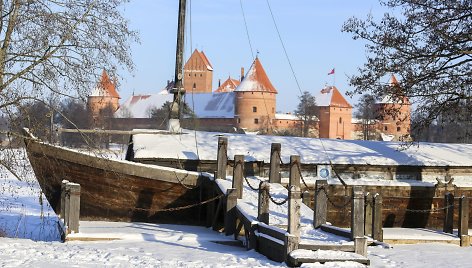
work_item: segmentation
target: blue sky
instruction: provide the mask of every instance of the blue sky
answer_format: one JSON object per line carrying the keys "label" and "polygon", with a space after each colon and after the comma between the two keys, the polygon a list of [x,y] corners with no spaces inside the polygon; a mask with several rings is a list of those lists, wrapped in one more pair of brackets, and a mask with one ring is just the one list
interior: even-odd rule
{"label": "blue sky", "polygon": [[[370,11],[379,19],[386,10],[375,0],[348,1],[338,0],[270,0],[270,4],[287,51],[302,91],[308,91],[315,95],[326,84],[335,84],[343,93],[351,89],[348,84],[348,76],[356,73],[357,67],[363,64],[365,60],[364,42],[353,40],[349,34],[340,32],[342,25],[351,16],[365,18]],[[167,80],[173,80],[177,24],[178,0],[133,0],[125,6],[125,17],[130,21],[131,27],[139,32],[141,43],[132,46],[132,53],[136,69],[132,74],[124,73],[119,90],[123,101],[133,94],[149,94],[159,92],[165,85]],[[240,68],[248,69],[253,61],[239,0],[187,0],[189,9],[191,5],[191,31],[189,31],[189,16],[187,17],[186,58],[190,56],[191,49],[203,50],[214,67],[214,76],[213,87],[217,88],[218,78],[224,80],[230,75],[234,78],[239,78]],[[259,57],[269,77],[279,93],[277,99],[277,111],[290,112],[296,108],[300,93],[286,58],[271,17],[269,9],[265,0],[242,0],[251,41],[254,52],[259,51]],[[326,74],[333,68],[337,69],[335,76]],[[357,98],[349,99],[353,105]]]}

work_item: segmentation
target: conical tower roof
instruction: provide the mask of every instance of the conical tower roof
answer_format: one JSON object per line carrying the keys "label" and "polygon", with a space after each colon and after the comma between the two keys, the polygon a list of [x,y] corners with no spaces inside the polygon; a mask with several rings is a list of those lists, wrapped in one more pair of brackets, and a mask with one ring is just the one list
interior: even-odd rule
{"label": "conical tower roof", "polygon": [[111,81],[106,71],[104,70],[103,69],[101,77],[94,92],[92,92],[91,96],[109,96],[117,98],[121,98],[120,97],[116,89],[115,83]]}
{"label": "conical tower roof", "polygon": [[236,92],[248,91],[257,92],[262,92],[277,93],[277,91],[269,79],[259,59],[258,60],[257,56],[244,78],[236,89]]}
{"label": "conical tower roof", "polygon": [[316,97],[317,106],[328,106],[333,107],[352,108],[352,106],[344,97],[340,92],[335,86],[326,86],[326,87],[322,89],[318,95]]}
{"label": "conical tower roof", "polygon": [[400,85],[397,79],[394,74],[392,74],[389,80],[388,85],[393,88],[393,93],[386,93],[378,103],[381,104],[396,104],[409,105],[410,103],[408,97],[404,96],[401,91]]}
{"label": "conical tower roof", "polygon": [[229,78],[215,90],[215,93],[227,92],[231,92],[235,90],[238,86],[240,83],[240,81],[235,79],[232,79],[231,77],[227,77]]}

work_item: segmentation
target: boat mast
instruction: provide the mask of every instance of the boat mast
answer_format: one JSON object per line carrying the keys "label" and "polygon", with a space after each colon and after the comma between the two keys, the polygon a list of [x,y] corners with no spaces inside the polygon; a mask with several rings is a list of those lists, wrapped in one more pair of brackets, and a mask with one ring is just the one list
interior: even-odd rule
{"label": "boat mast", "polygon": [[179,13],[177,35],[176,60],[174,82],[174,86],[171,91],[174,95],[170,113],[169,116],[168,127],[167,129],[172,132],[180,132],[180,122],[182,107],[182,100],[185,93],[183,86],[183,65],[184,43],[185,18],[186,8],[186,0],[179,0]]}

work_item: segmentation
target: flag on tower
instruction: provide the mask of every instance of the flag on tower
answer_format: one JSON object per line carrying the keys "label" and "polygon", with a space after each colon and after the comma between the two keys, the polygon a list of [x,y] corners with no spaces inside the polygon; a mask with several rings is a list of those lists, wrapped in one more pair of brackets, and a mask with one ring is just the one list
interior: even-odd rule
{"label": "flag on tower", "polygon": [[330,75],[335,73],[335,69],[334,68],[327,74]]}

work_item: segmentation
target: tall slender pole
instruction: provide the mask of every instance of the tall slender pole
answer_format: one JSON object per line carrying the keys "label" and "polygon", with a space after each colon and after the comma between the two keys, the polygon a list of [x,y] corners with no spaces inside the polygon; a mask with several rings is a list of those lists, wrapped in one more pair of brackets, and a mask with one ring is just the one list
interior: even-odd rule
{"label": "tall slender pole", "polygon": [[171,112],[170,112],[168,129],[172,131],[178,131],[174,124],[178,124],[178,128],[180,129],[180,125],[179,120],[181,116],[181,105],[184,93],[185,94],[182,81],[183,79],[183,65],[184,43],[185,18],[186,8],[186,0],[179,0],[179,14],[177,36],[176,58],[175,71],[174,82],[174,86],[171,93],[175,94],[174,95]]}

